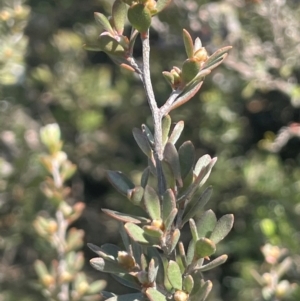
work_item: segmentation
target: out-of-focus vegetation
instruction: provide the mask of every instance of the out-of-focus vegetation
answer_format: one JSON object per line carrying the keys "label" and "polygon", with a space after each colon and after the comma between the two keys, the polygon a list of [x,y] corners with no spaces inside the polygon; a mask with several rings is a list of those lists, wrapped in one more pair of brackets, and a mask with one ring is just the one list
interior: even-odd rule
{"label": "out-of-focus vegetation", "polygon": [[[272,147],[275,137],[282,127],[290,128],[292,123],[299,123],[300,113],[300,48],[300,7],[297,0],[252,0],[192,1],[174,0],[170,6],[153,21],[151,67],[155,92],[164,100],[170,91],[161,73],[184,60],[184,47],[181,36],[181,28],[187,28],[194,38],[199,36],[209,52],[226,45],[234,46],[224,64],[208,77],[199,94],[172,116],[173,120],[185,119],[187,137],[195,144],[199,156],[204,153],[219,156],[209,181],[214,187],[213,199],[210,203],[218,215],[233,212],[236,219],[234,229],[219,249],[219,253],[229,253],[229,261],[213,273],[215,290],[210,298],[216,301],[261,300],[262,292],[251,271],[256,270],[260,273],[264,258],[259,250],[267,242],[287,249],[292,262],[285,278],[292,283],[300,280],[300,258],[299,254],[300,234],[300,141],[298,131],[277,148]],[[78,167],[77,173],[68,184],[72,189],[72,199],[86,202],[86,209],[74,226],[85,230],[85,240],[99,245],[108,241],[118,243],[117,225],[99,211],[102,207],[129,212],[135,209],[126,200],[115,193],[104,178],[105,169],[121,170],[135,178],[144,165],[142,154],[135,145],[130,129],[142,123],[149,114],[144,92],[138,79],[129,72],[114,65],[104,53],[85,52],[82,46],[85,42],[94,41],[100,32],[93,19],[93,11],[108,12],[111,8],[111,0],[79,0],[43,1],[0,0],[0,17],[0,252],[0,300],[41,300],[42,296],[33,284],[36,279],[33,264],[40,256],[50,263],[52,256],[38,237],[32,225],[38,214],[50,208],[40,189],[44,174],[39,162],[39,156],[43,149],[38,137],[39,128],[46,124],[56,122],[60,125],[64,142],[63,149]],[[98,280],[103,277],[87,266],[86,273]],[[289,299],[299,300],[300,294],[297,290]],[[115,283],[109,278],[108,291]],[[86,258],[93,256],[84,248]],[[137,44],[136,57],[142,51]]]}

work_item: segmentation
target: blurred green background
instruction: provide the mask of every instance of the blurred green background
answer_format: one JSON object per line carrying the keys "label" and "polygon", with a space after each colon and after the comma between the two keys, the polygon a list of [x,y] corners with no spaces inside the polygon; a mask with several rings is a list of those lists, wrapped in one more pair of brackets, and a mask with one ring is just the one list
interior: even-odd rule
{"label": "blurred green background", "polygon": [[[212,208],[219,216],[232,212],[235,216],[235,227],[217,252],[229,254],[228,262],[207,276],[215,284],[210,299],[216,301],[260,300],[260,289],[251,275],[251,269],[259,270],[264,260],[259,248],[268,242],[288,249],[295,264],[286,277],[292,282],[300,282],[300,138],[299,128],[300,116],[300,6],[298,0],[252,0],[192,1],[174,0],[169,7],[153,20],[151,31],[151,69],[154,88],[160,105],[167,99],[170,90],[161,73],[175,65],[180,67],[186,58],[182,38],[182,28],[186,28],[194,38],[199,37],[210,54],[220,47],[230,45],[234,47],[225,63],[208,76],[200,92],[189,103],[172,113],[173,122],[185,120],[184,140],[192,140],[199,156],[206,153],[219,157],[208,183],[214,186],[213,198],[207,208]],[[0,0],[0,301],[43,300],[32,284],[36,277],[32,264],[38,257],[49,262],[53,255],[33,230],[32,222],[39,213],[50,209],[39,187],[44,175],[38,161],[39,154],[43,151],[38,135],[40,127],[56,121],[61,127],[65,150],[71,161],[78,166],[78,172],[69,184],[72,188],[72,199],[86,202],[87,207],[83,215],[74,226],[86,230],[85,241],[100,245],[105,242],[120,242],[116,224],[101,212],[101,207],[129,212],[136,209],[112,189],[104,177],[105,169],[120,170],[136,179],[146,165],[146,159],[135,145],[131,130],[143,123],[151,124],[144,91],[137,77],[113,64],[106,54],[99,52],[86,52],[82,46],[85,42],[94,41],[101,32],[94,22],[93,12],[98,11],[110,15],[112,0],[27,0]],[[280,129],[290,138],[278,145],[273,142]],[[86,272],[94,279],[107,277],[95,271],[86,264]],[[126,291],[108,278],[108,288],[118,293]],[[137,42],[135,52],[137,58],[141,56],[141,45]],[[291,300],[300,300],[299,292],[294,294]],[[84,248],[87,260],[93,255]],[[290,130],[292,122],[296,131]],[[189,235],[187,230],[183,239]]]}

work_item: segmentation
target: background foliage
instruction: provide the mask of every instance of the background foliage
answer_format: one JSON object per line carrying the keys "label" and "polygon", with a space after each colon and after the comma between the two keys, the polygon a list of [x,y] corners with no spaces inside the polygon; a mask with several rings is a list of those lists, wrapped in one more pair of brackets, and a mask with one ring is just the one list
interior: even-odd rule
{"label": "background foliage", "polygon": [[[106,169],[121,170],[135,178],[145,165],[142,154],[134,144],[131,129],[148,119],[149,111],[140,82],[133,74],[114,65],[104,53],[86,52],[81,46],[86,42],[95,40],[100,32],[93,19],[93,11],[110,12],[110,1],[104,0],[70,1],[0,0],[0,66],[0,167],[0,300],[40,300],[40,296],[31,283],[36,278],[32,263],[38,258],[49,261],[52,255],[33,229],[32,224],[38,213],[49,210],[45,197],[41,194],[39,186],[45,175],[37,159],[43,148],[37,136],[41,125],[56,122],[61,126],[65,152],[78,167],[78,172],[69,183],[72,188],[72,200],[86,202],[86,209],[74,226],[85,230],[85,241],[100,245],[106,241],[118,243],[117,225],[100,211],[102,207],[128,212],[136,209],[114,191],[103,176]],[[156,94],[164,101],[170,90],[161,73],[184,60],[184,47],[181,36],[181,28],[187,28],[194,38],[199,36],[210,53],[223,46],[230,45],[234,47],[224,64],[208,76],[200,93],[180,110],[172,115],[173,120],[185,119],[185,139],[193,140],[199,156],[206,153],[219,156],[209,181],[214,187],[213,199],[210,203],[219,216],[229,212],[235,214],[235,227],[218,252],[229,254],[229,261],[214,272],[215,285],[211,300],[259,300],[260,290],[250,273],[251,269],[262,269],[263,257],[259,248],[267,242],[289,249],[294,265],[286,277],[293,282],[299,282],[300,268],[299,244],[300,240],[300,149],[299,130],[290,135],[291,139],[275,149],[273,141],[280,129],[288,133],[292,123],[298,123],[300,115],[300,74],[299,47],[300,43],[299,4],[297,0],[252,0],[192,1],[174,0],[170,6],[153,21],[152,36],[152,77]],[[86,272],[94,279],[105,278],[86,265]],[[93,255],[84,247],[86,259]],[[115,284],[109,278],[108,290]],[[137,44],[136,57],[142,53]],[[300,300],[296,292],[292,298]]]}

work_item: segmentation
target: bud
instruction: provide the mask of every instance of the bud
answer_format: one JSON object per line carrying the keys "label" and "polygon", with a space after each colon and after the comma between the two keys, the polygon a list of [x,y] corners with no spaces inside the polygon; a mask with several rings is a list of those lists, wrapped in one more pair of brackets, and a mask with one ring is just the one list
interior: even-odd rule
{"label": "bud", "polygon": [[132,270],[135,267],[136,263],[134,258],[126,252],[124,251],[119,251],[118,254],[118,261],[121,266],[128,270]]}
{"label": "bud", "polygon": [[156,219],[152,221],[151,226],[155,227],[163,231],[164,231],[164,224],[162,220],[160,219]]}
{"label": "bud", "polygon": [[177,290],[174,295],[174,300],[177,301],[187,301],[189,297],[189,293],[188,295],[186,292],[179,290]]}
{"label": "bud", "polygon": [[132,26],[136,29],[141,33],[146,33],[149,28],[151,24],[151,13],[149,9],[144,5],[139,3],[132,6],[128,9],[128,19]]}

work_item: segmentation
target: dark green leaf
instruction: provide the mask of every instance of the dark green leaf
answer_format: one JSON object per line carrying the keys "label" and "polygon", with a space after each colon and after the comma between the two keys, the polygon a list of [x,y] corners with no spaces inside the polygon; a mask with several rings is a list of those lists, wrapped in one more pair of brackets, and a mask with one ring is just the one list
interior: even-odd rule
{"label": "dark green leaf", "polygon": [[109,181],[116,189],[118,191],[122,194],[126,196],[127,196],[129,191],[135,187],[135,186],[130,180],[130,179],[125,176],[122,172],[118,171],[106,171],[106,175]]}
{"label": "dark green leaf", "polygon": [[175,177],[174,176],[173,171],[172,171],[170,166],[167,162],[163,161],[161,161],[162,165],[163,173],[165,178],[166,184],[166,188],[174,190],[176,185]]}
{"label": "dark green leaf", "polygon": [[147,185],[145,188],[144,197],[144,204],[148,213],[152,220],[157,220],[161,219],[161,214],[160,201],[158,196],[156,192],[151,186]]}
{"label": "dark green leaf", "polygon": [[145,188],[148,182],[149,177],[150,173],[150,168],[148,167],[143,171],[141,179],[141,185],[144,189]]}
{"label": "dark green leaf", "polygon": [[118,281],[120,283],[125,286],[138,290],[140,290],[141,286],[139,282],[138,283],[137,278],[129,274],[118,274],[116,275],[112,274],[112,277]]}
{"label": "dark green leaf", "polygon": [[125,222],[129,222],[137,224],[144,223],[149,223],[150,221],[150,220],[143,217],[135,216],[111,210],[107,209],[102,209],[103,212],[112,217],[120,221]]}
{"label": "dark green leaf", "polygon": [[152,150],[149,142],[147,137],[146,136],[140,129],[136,128],[134,128],[132,132],[135,140],[140,148],[148,158],[151,158],[152,154]]}
{"label": "dark green leaf", "polygon": [[163,196],[162,207],[162,218],[165,223],[166,220],[170,214],[173,209],[176,208],[176,201],[175,196],[172,190],[173,189],[167,189]]}
{"label": "dark green leaf", "polygon": [[179,158],[178,153],[173,143],[168,142],[165,147],[164,152],[164,160],[169,164],[175,178],[178,183],[179,187],[182,187],[183,183],[182,183],[180,167]]}
{"label": "dark green leaf", "polygon": [[128,271],[125,269],[116,262],[109,261],[99,257],[100,258],[94,258],[90,260],[90,264],[91,264],[93,268],[100,271],[110,273],[125,273]]}
{"label": "dark green leaf", "polygon": [[144,299],[144,295],[141,293],[133,293],[135,294],[130,294],[115,296],[105,300],[106,301],[143,301]]}
{"label": "dark green leaf", "polygon": [[178,151],[180,164],[181,168],[181,173],[182,179],[186,179],[185,178],[193,167],[195,159],[195,149],[191,141],[185,141],[180,147]]}
{"label": "dark green leaf", "polygon": [[182,221],[182,225],[183,225],[191,218],[192,218],[202,210],[209,200],[211,196],[213,191],[211,186],[206,188],[199,198],[195,198],[191,201],[190,201],[186,207],[184,215]]}
{"label": "dark green leaf", "polygon": [[144,124],[141,126],[142,130],[142,131],[147,138],[151,146],[154,146],[154,138],[152,133],[148,127]]}
{"label": "dark green leaf", "polygon": [[[101,247],[99,247],[93,244],[89,243],[86,245],[95,253],[99,256],[103,258],[104,259],[112,261],[116,261],[117,256],[119,249],[115,252],[112,248],[110,251],[112,251],[108,253]],[[116,248],[119,248],[115,246],[113,246]]]}

